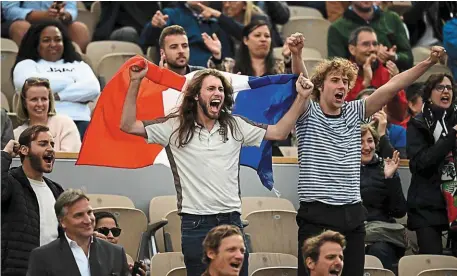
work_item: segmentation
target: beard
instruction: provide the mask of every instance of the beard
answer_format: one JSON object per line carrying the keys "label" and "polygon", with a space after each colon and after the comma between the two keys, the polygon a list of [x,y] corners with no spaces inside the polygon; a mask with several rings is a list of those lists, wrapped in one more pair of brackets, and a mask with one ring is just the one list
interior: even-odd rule
{"label": "beard", "polygon": [[166,60],[166,65],[167,63],[168,68],[173,69],[182,69],[188,66],[188,58],[186,58],[186,61],[184,65],[177,64],[175,60]]}
{"label": "beard", "polygon": [[216,115],[212,115],[210,114],[206,104],[200,96],[198,102],[205,116],[211,119],[218,119],[220,114],[220,110]]}
{"label": "beard", "polygon": [[364,7],[358,4],[359,3],[354,3],[354,6],[359,12],[366,13],[370,12],[373,8],[373,6],[368,7]]}
{"label": "beard", "polygon": [[43,161],[42,157],[38,155],[31,152],[30,153],[27,158],[29,158],[31,167],[36,171],[42,173],[50,173],[52,170],[52,166],[49,170],[43,167],[42,165],[42,161]]}

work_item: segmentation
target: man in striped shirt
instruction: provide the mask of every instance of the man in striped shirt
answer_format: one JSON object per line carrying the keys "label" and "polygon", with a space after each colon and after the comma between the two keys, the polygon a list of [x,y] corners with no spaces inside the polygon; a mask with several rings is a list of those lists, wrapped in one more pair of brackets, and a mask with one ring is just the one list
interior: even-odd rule
{"label": "man in striped shirt", "polygon": [[445,57],[445,52],[442,47],[434,46],[429,58],[410,69],[394,77],[366,99],[349,102],[345,102],[345,97],[354,84],[357,76],[357,68],[350,61],[340,58],[324,61],[317,65],[315,72],[311,79],[314,85],[313,99],[307,101],[305,111],[299,118],[296,125],[298,143],[299,171],[298,191],[300,204],[297,216],[299,248],[298,275],[306,275],[301,248],[306,239],[328,229],[340,232],[346,237],[347,245],[344,253],[345,259],[343,275],[358,276],[363,275],[364,262],[364,245],[366,212],[361,202],[360,187],[361,134],[360,129],[361,121],[377,112],[395,96],[397,92],[411,84],[437,62]]}

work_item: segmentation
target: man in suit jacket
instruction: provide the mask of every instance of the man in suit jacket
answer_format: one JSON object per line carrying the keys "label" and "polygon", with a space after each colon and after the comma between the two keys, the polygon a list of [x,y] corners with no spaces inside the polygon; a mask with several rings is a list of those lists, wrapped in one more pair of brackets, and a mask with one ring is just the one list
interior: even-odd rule
{"label": "man in suit jacket", "polygon": [[63,193],[57,200],[54,207],[58,220],[64,232],[58,239],[46,245],[33,250],[30,257],[27,275],[31,276],[51,275],[84,276],[113,275],[122,276],[130,275],[125,252],[122,247],[94,237],[95,218],[87,196],[82,191],[69,189]]}

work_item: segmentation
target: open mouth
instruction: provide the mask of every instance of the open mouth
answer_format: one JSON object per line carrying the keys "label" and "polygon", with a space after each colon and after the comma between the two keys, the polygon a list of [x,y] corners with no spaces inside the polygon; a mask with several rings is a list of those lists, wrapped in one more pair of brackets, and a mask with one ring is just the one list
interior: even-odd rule
{"label": "open mouth", "polygon": [[446,104],[450,102],[450,96],[448,95],[444,95],[440,97],[441,102],[442,102]]}
{"label": "open mouth", "polygon": [[242,264],[240,261],[240,263],[236,262],[234,263],[230,263],[230,266],[235,269],[240,269]]}
{"label": "open mouth", "polygon": [[52,164],[55,158],[55,157],[53,153],[49,154],[45,154],[43,157],[43,160],[48,164]]}
{"label": "open mouth", "polygon": [[344,94],[343,92],[339,92],[335,94],[335,97],[338,102],[342,102],[344,98]]}
{"label": "open mouth", "polygon": [[219,110],[219,108],[221,104],[221,100],[219,99],[215,99],[210,102],[210,108],[212,112],[218,112]]}
{"label": "open mouth", "polygon": [[337,269],[333,269],[329,271],[329,276],[339,276],[341,271]]}

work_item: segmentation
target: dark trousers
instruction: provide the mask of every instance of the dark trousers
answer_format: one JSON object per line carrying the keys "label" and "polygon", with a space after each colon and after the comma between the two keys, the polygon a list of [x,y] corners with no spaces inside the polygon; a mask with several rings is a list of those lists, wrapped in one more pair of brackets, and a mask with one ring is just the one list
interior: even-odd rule
{"label": "dark trousers", "polygon": [[443,254],[442,233],[442,226],[436,227],[432,226],[416,229],[417,240],[419,248],[419,254],[430,254],[441,255]]}
{"label": "dark trousers", "polygon": [[83,141],[84,135],[89,124],[89,121],[74,121],[77,127],[80,134],[81,140],[82,141]]}
{"label": "dark trousers", "polygon": [[325,230],[331,230],[339,232],[345,236],[347,244],[344,253],[344,261],[343,276],[362,276],[364,271],[365,247],[364,238],[365,240],[365,229],[364,222],[366,218],[366,211],[361,203],[338,206],[330,205],[318,202],[307,203],[301,202],[296,218],[299,229],[298,232],[298,275],[309,275],[305,268],[303,256],[301,250],[306,239],[319,234]]}
{"label": "dark trousers", "polygon": [[372,255],[380,259],[385,269],[388,269],[392,271],[397,275],[396,270],[395,264],[398,264],[399,260],[405,253],[405,248],[398,247],[391,243],[385,242],[376,242],[366,247],[365,253],[368,255]]}
{"label": "dark trousers", "polygon": [[[182,214],[181,218],[182,250],[188,276],[201,276],[208,266],[202,262],[203,256],[203,248],[202,244],[208,232],[213,228],[219,225],[227,224],[236,226],[243,230],[240,215],[238,212],[236,212],[221,214],[213,215],[200,215]],[[239,276],[248,276],[248,261],[249,255],[246,248],[243,265]],[[243,232],[245,243],[246,247],[246,239]]]}

